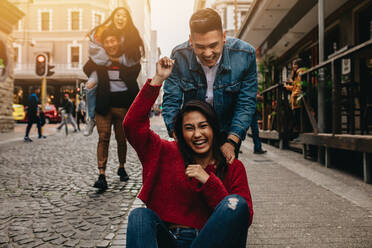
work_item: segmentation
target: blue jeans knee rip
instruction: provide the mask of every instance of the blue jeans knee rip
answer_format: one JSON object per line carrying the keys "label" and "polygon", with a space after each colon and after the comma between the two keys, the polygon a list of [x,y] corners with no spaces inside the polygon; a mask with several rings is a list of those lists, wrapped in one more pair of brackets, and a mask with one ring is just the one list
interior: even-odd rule
{"label": "blue jeans knee rip", "polygon": [[228,207],[233,210],[236,210],[237,204],[239,203],[239,199],[235,197],[231,197],[229,198],[228,199]]}

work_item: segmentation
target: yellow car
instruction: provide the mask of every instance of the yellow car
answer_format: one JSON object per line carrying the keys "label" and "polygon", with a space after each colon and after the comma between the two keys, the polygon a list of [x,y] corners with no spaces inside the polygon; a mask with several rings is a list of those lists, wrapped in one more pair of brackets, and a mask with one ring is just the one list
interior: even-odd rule
{"label": "yellow car", "polygon": [[15,121],[23,121],[25,117],[24,105],[18,104],[13,104],[13,117]]}

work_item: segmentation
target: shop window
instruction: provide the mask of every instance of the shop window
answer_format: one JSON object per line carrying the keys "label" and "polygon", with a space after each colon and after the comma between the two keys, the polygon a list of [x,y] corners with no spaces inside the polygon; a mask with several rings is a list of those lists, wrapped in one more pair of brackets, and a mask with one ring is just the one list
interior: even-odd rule
{"label": "shop window", "polygon": [[325,58],[327,58],[331,55],[335,53],[339,48],[340,50],[340,39],[339,24],[328,31],[325,35],[325,47],[324,52],[325,54]]}
{"label": "shop window", "polygon": [[356,25],[357,33],[356,31],[357,37],[357,44],[359,44],[367,41],[371,39],[372,39],[372,14],[371,16],[372,10],[372,4],[371,4],[365,8],[361,11],[359,12],[358,17],[358,22],[357,20]]}
{"label": "shop window", "polygon": [[13,99],[13,103],[18,104],[22,104],[23,102],[24,93],[22,88],[19,86],[14,86]]}

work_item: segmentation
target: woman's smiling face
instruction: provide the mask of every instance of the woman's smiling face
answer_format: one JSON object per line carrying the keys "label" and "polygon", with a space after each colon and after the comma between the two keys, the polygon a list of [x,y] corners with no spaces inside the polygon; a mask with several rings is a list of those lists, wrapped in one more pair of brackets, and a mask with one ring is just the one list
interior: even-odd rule
{"label": "woman's smiling face", "polygon": [[182,127],[183,136],[186,143],[196,154],[201,155],[208,155],[212,152],[213,136],[213,131],[205,116],[198,111],[186,112],[183,116]]}
{"label": "woman's smiling face", "polygon": [[114,15],[113,20],[113,22],[116,28],[120,30],[123,30],[125,27],[128,21],[128,16],[127,12],[123,9],[119,9]]}

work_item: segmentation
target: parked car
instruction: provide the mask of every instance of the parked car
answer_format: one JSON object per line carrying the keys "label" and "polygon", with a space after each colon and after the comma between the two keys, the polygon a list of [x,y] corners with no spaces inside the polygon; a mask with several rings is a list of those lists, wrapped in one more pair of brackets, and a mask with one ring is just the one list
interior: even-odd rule
{"label": "parked car", "polygon": [[24,105],[18,104],[13,104],[13,117],[15,121],[19,122],[24,120],[25,118],[26,113],[25,112]]}
{"label": "parked car", "polygon": [[[51,123],[59,123],[61,120],[61,115],[59,111],[58,113],[56,106],[52,104],[46,104],[45,107],[45,112],[44,110],[45,118],[45,122],[46,124]],[[25,111],[26,113],[26,117],[25,115],[24,121],[26,122],[28,121],[27,112],[27,106]],[[39,103],[38,107],[41,109],[41,105]]]}
{"label": "parked car", "polygon": [[[56,105],[51,104],[47,104],[46,106],[45,104],[45,112],[44,110],[45,115],[46,123],[57,123],[61,122],[61,115],[60,113],[55,106]],[[41,105],[38,106],[41,108]]]}

